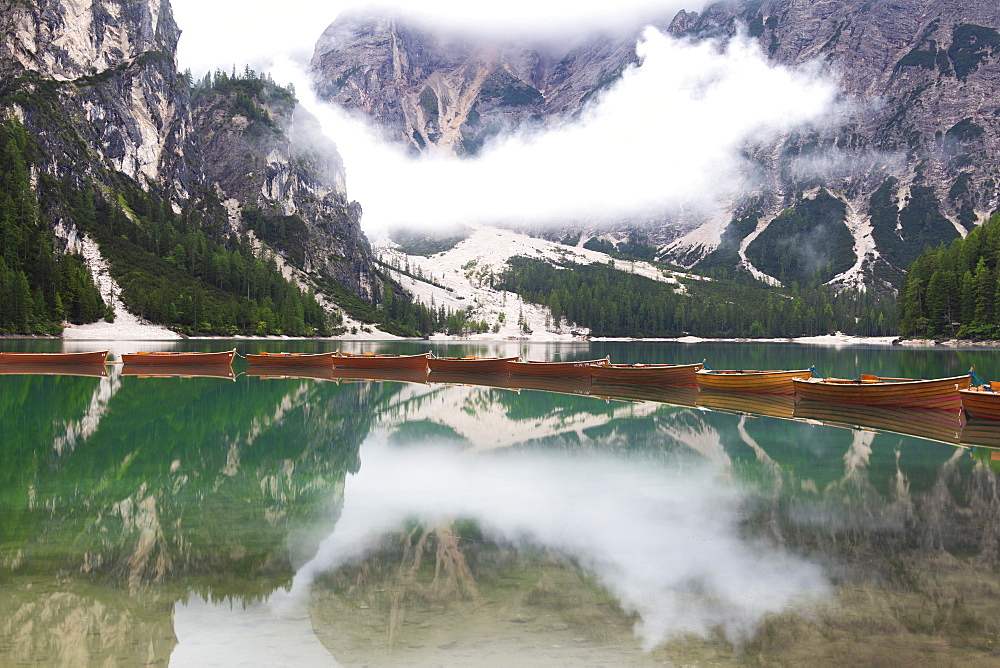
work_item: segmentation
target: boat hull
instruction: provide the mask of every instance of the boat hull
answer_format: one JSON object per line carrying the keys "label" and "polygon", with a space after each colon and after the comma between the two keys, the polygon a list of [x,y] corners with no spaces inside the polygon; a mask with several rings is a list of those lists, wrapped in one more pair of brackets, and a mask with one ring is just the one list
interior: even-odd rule
{"label": "boat hull", "polygon": [[969,388],[971,379],[967,374],[962,376],[925,380],[902,380],[894,381],[823,379],[793,380],[796,399],[825,402],[842,403],[884,407],[958,410],[961,406],[960,390]]}
{"label": "boat hull", "polygon": [[24,353],[0,352],[0,364],[22,364],[31,365],[54,364],[66,364],[79,365],[102,364],[106,362],[109,352],[108,350],[74,353]]}
{"label": "boat hull", "polygon": [[792,379],[797,378],[804,379],[812,376],[811,370],[745,371],[713,370],[704,369],[696,372],[696,381],[700,389],[723,391],[748,392],[779,394],[794,394]]}
{"label": "boat hull", "polygon": [[195,366],[216,365],[228,366],[232,364],[236,351],[232,350],[211,353],[199,352],[142,352],[121,354],[121,359],[124,365],[141,366],[170,366],[191,365]]}
{"label": "boat hull", "polygon": [[540,378],[584,378],[589,379],[595,366],[608,364],[608,360],[604,358],[599,360],[577,361],[573,362],[553,362],[531,361],[509,362],[507,366],[511,375]]}
{"label": "boat hull", "polygon": [[516,356],[505,358],[484,358],[476,357],[454,358],[428,357],[428,367],[431,372],[464,373],[507,373],[509,362],[518,362],[520,358]]}
{"label": "boat hull", "polygon": [[979,388],[970,388],[959,391],[963,411],[974,418],[990,420],[1000,420],[1000,393]]}
{"label": "boat hull", "polygon": [[695,373],[704,367],[701,363],[672,365],[668,364],[648,364],[624,365],[610,364],[591,367],[591,374],[595,382],[626,384],[655,385],[697,385]]}
{"label": "boat hull", "polygon": [[291,367],[314,366],[332,367],[334,352],[322,353],[264,353],[257,354],[246,354],[246,359],[251,366],[262,366],[287,368]]}
{"label": "boat hull", "polygon": [[400,369],[427,369],[429,352],[417,355],[364,354],[336,353],[333,358],[333,367],[339,369],[381,369],[385,370]]}

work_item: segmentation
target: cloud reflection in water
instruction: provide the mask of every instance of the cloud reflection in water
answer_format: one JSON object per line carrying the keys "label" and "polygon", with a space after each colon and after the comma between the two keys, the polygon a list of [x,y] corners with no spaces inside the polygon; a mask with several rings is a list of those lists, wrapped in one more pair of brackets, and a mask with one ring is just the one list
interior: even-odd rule
{"label": "cloud reflection in water", "polygon": [[485,536],[554,551],[573,559],[593,575],[616,597],[624,610],[640,615],[635,630],[648,651],[677,633],[706,634],[721,624],[731,641],[753,631],[764,615],[779,612],[804,597],[824,596],[829,588],[818,566],[759,542],[750,542],[739,536],[740,489],[719,479],[718,473],[707,466],[674,465],[588,454],[509,452],[474,457],[455,449],[437,446],[395,448],[370,438],[364,447],[362,471],[347,480],[342,514],[333,533],[322,542],[314,558],[297,571],[291,592],[292,601],[306,602],[311,584],[318,575],[362,558],[383,534],[401,529],[406,520],[419,520],[427,526],[457,518],[476,520]]}

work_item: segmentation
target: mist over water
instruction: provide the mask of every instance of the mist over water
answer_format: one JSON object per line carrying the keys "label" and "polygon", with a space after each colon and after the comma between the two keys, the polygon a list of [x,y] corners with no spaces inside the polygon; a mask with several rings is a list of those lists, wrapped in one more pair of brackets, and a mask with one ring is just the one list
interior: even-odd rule
{"label": "mist over water", "polygon": [[569,557],[614,595],[624,610],[640,616],[634,631],[649,651],[677,633],[707,634],[720,625],[734,642],[752,632],[766,613],[777,613],[800,599],[827,595],[828,586],[819,568],[770,545],[749,543],[739,535],[740,491],[705,464],[669,465],[602,455],[508,452],[487,456],[471,456],[459,450],[430,444],[396,449],[371,436],[362,449],[363,468],[346,482],[343,509],[334,532],[322,542],[315,557],[296,572],[289,600],[280,593],[272,598],[273,605],[304,604],[316,576],[363,558],[385,533],[403,530],[405,522],[416,520],[429,527],[456,519],[474,520],[488,538]]}

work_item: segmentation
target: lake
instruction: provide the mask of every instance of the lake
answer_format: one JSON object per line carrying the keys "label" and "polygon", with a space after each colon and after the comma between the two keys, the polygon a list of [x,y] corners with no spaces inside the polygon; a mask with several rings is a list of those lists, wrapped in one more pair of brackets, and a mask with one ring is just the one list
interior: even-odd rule
{"label": "lake", "polygon": [[[231,377],[160,377],[109,366],[107,376],[0,374],[0,665],[554,665],[941,664],[995,665],[1000,658],[1000,477],[1000,425],[977,423],[943,411],[865,411],[796,406],[790,397],[700,395],[694,387],[648,389],[560,383],[544,387],[494,378],[475,383],[386,377],[295,378],[251,375],[238,357]],[[336,344],[346,350],[573,360],[609,356],[613,362],[684,363],[706,360],[714,369],[816,368],[821,375],[935,377],[975,371],[982,380],[1000,379],[1000,355],[991,350],[738,343],[452,343],[404,342]],[[4,351],[218,349],[318,352],[332,348],[330,342],[165,342],[3,341]]]}

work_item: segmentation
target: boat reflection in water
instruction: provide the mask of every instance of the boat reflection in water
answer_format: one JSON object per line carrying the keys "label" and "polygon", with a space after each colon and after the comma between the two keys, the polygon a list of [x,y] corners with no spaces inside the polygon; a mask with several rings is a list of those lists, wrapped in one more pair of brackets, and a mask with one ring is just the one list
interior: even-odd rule
{"label": "boat reflection in water", "polygon": [[915,408],[896,408],[856,405],[805,400],[798,400],[795,405],[794,418],[831,424],[906,435],[956,445],[960,442],[964,420],[959,412]]}
{"label": "boat reflection in water", "polygon": [[212,378],[236,380],[236,375],[231,366],[216,364],[200,366],[196,365],[173,365],[169,364],[149,365],[132,365],[126,364],[121,367],[121,375],[142,378]]}
{"label": "boat reflection in water", "polygon": [[0,364],[0,375],[42,375],[104,377],[108,376],[108,370],[104,363],[94,364]]}
{"label": "boat reflection in water", "polygon": [[725,411],[750,415],[789,419],[793,417],[795,402],[793,396],[785,394],[746,392],[729,392],[707,389],[702,389],[696,396],[698,406],[717,411]]}

